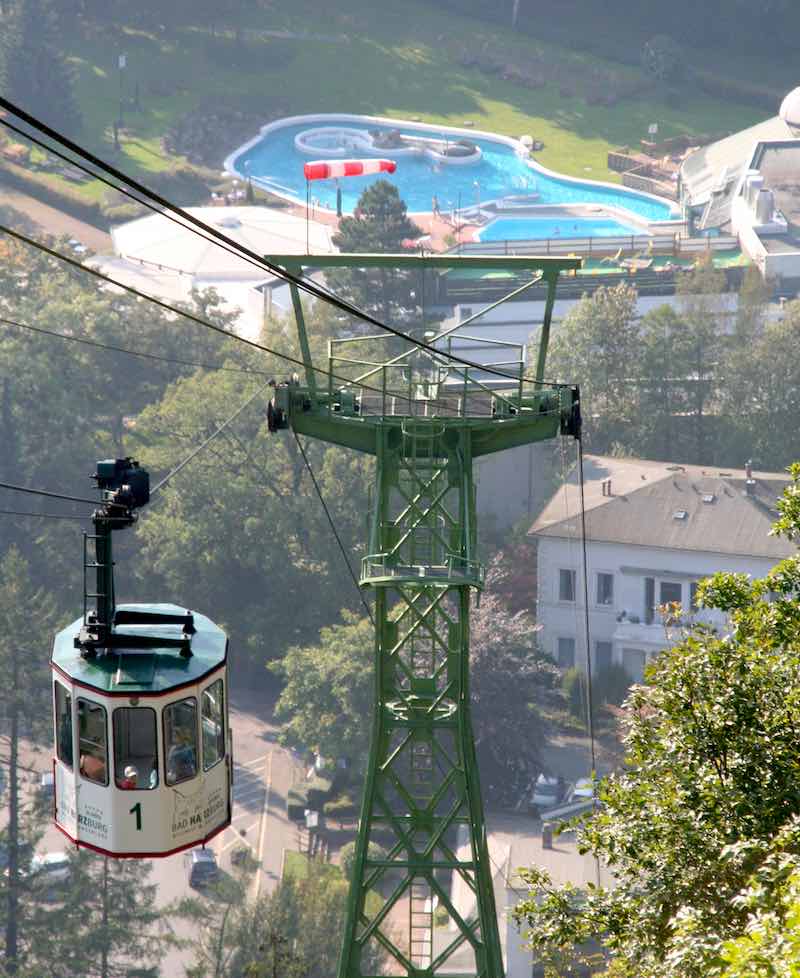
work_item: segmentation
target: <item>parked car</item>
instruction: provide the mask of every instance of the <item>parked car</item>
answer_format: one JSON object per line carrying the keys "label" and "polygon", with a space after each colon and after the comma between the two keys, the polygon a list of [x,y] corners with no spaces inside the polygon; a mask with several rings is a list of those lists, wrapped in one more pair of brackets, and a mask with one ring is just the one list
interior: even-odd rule
{"label": "parked car", "polygon": [[32,858],[29,865],[29,874],[32,887],[41,894],[41,899],[50,902],[61,900],[62,892],[69,882],[71,872],[69,854],[64,851],[55,851],[42,854],[35,854]]}
{"label": "parked car", "polygon": [[68,853],[64,851],[55,851],[42,854],[34,855],[30,863],[30,875],[46,885],[66,882],[70,875],[70,866]]}
{"label": "parked car", "polygon": [[54,783],[54,776],[52,771],[46,771],[41,774],[38,786],[38,792],[39,796],[42,801],[52,799],[55,790]]}
{"label": "parked car", "polygon": [[556,806],[563,800],[565,785],[564,778],[546,775],[542,773],[537,778],[532,787],[528,802],[528,811],[534,816],[539,814],[543,811]]}
{"label": "parked car", "polygon": [[200,889],[215,882],[219,879],[219,870],[216,860],[215,854],[212,850],[204,848],[190,850],[186,855],[186,860],[189,885],[196,889]]}

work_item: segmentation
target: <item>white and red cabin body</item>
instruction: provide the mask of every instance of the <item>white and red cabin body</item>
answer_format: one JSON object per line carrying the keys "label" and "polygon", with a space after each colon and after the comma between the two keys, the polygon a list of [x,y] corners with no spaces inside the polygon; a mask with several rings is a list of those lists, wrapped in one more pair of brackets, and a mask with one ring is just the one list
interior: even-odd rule
{"label": "white and red cabin body", "polygon": [[[121,645],[87,654],[77,641],[85,620],[79,619],[57,634],[51,659],[55,732],[54,781],[55,824],[73,843],[112,857],[154,858],[206,843],[231,822],[232,744],[228,717],[227,636],[208,617],[168,604],[118,606],[114,634],[124,637]],[[176,622],[180,622],[182,647],[175,646]]]}

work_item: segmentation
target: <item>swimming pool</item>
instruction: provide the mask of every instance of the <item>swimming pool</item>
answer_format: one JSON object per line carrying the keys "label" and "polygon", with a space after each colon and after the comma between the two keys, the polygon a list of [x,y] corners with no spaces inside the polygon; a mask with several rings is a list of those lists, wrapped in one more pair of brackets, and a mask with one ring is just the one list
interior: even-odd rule
{"label": "swimming pool", "polygon": [[[315,140],[324,139],[324,130],[362,130],[365,136],[381,136],[395,131],[406,137],[443,141],[448,146],[466,138],[481,151],[469,162],[441,162],[426,154],[409,154],[405,149],[397,155],[397,171],[391,175],[382,174],[396,185],[410,212],[430,212],[434,195],[443,213],[509,196],[529,195],[536,204],[597,204],[627,210],[649,221],[670,220],[673,208],[667,200],[606,184],[561,177],[520,156],[521,144],[514,140],[461,130],[444,130],[408,123],[393,123],[368,117],[317,115],[282,120],[264,127],[259,137],[232,153],[225,162],[226,169],[277,194],[304,203],[307,194],[302,165],[312,157],[296,148],[296,137],[313,129]],[[362,191],[378,177],[360,176],[341,180],[343,211],[351,214]],[[332,209],[336,206],[336,180],[312,181],[309,194],[320,206]],[[391,148],[369,149],[359,140],[358,151],[348,155],[393,158]]]}
{"label": "swimming pool", "polygon": [[492,221],[479,232],[478,239],[482,241],[503,241],[535,239],[607,237],[615,237],[648,234],[645,230],[610,219],[574,218],[570,216],[564,219],[526,217],[520,218],[499,218]]}

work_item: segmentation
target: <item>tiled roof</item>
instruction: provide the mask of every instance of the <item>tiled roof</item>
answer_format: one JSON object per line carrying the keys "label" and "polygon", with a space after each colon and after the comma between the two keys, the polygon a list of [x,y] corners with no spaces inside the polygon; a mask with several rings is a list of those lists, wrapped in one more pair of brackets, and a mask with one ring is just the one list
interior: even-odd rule
{"label": "tiled roof", "polygon": [[[796,548],[784,538],[768,535],[777,513],[776,501],[790,478],[784,473],[752,472],[752,482],[748,487],[745,471],[710,467],[673,465],[665,462],[586,455],[584,460],[587,539],[597,541],[682,550],[764,557],[778,560],[796,554]],[[565,486],[554,495],[529,532],[541,536],[580,539],[580,499],[577,473],[573,473]],[[603,485],[610,479],[610,495],[604,493]]]}

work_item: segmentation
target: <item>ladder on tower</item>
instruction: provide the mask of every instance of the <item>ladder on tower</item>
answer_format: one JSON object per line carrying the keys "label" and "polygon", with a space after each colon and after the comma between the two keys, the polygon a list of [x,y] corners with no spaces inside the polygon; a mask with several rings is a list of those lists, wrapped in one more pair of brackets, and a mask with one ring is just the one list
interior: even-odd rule
{"label": "ladder on tower", "polygon": [[430,968],[433,957],[433,935],[435,900],[429,881],[416,877],[410,886],[410,959],[415,968],[422,969]]}

